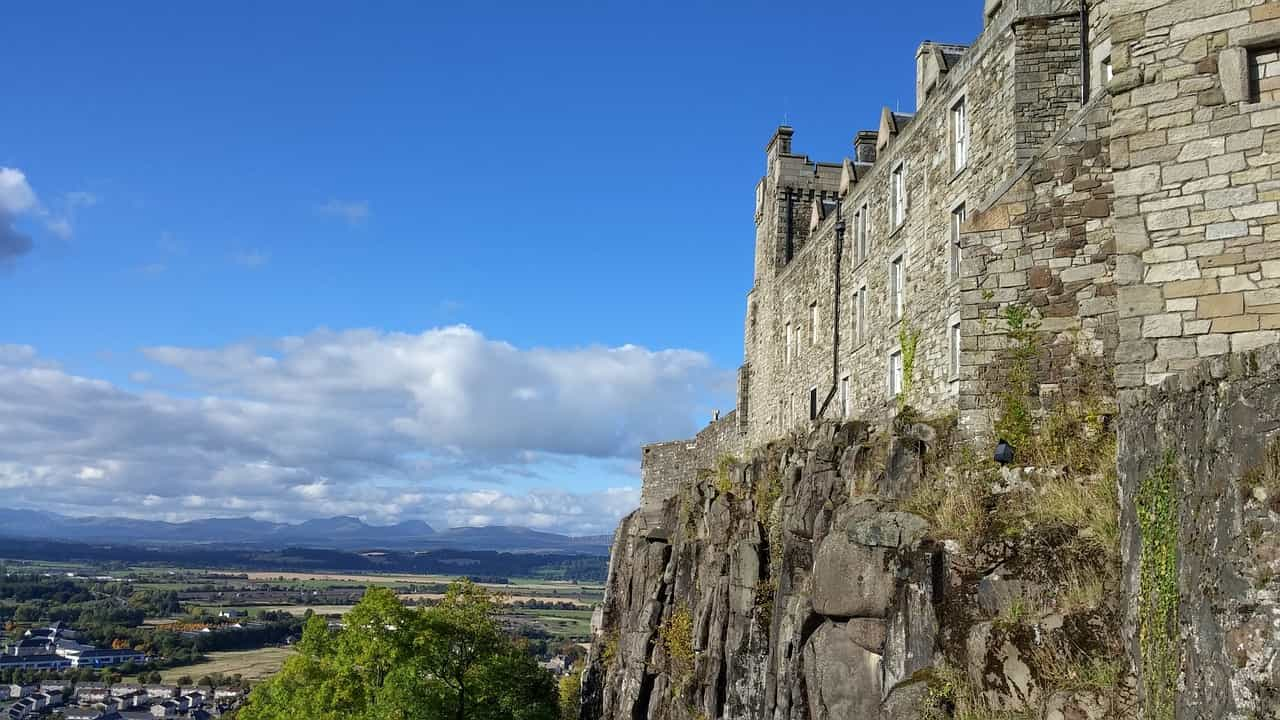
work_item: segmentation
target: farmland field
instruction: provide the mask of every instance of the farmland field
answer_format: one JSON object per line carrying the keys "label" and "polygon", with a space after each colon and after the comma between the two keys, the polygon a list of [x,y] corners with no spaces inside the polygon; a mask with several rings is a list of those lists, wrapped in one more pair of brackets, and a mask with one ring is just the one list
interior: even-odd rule
{"label": "farmland field", "polygon": [[217,673],[229,676],[239,673],[248,680],[259,680],[270,676],[279,671],[286,659],[295,651],[288,647],[266,647],[254,650],[217,652],[209,653],[206,661],[192,665],[174,668],[163,672],[162,676],[165,683],[173,683],[178,677],[187,676],[198,681],[201,676]]}

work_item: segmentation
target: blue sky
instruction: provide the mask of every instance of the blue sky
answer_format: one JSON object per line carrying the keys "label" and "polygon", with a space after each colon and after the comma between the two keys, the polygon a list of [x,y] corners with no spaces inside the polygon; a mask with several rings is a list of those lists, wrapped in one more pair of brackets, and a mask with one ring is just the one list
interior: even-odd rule
{"label": "blue sky", "polygon": [[[0,324],[0,407],[10,413],[8,449],[0,449],[0,486],[21,489],[20,503],[41,506],[61,494],[73,513],[109,505],[124,514],[306,516],[352,513],[377,522],[420,516],[434,523],[515,522],[586,532],[606,530],[636,497],[635,445],[694,430],[714,406],[732,403],[723,380],[740,363],[743,302],[751,281],[753,191],[769,134],[784,118],[796,127],[796,150],[839,160],[857,130],[876,127],[881,105],[913,109],[913,52],[921,40],[967,42],[981,30],[980,1],[902,5],[703,3],[135,3],[125,12],[104,3],[24,2],[6,10],[6,110],[0,117],[0,221],[0,304],[6,311]],[[363,426],[356,467],[333,450]],[[508,440],[470,441],[496,426]],[[120,426],[160,437],[118,436]],[[145,510],[124,500],[151,497]]]}

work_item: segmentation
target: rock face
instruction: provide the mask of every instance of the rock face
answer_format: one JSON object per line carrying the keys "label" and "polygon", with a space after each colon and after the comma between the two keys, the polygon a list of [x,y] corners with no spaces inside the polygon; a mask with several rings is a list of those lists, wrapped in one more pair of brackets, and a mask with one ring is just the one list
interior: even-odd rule
{"label": "rock face", "polygon": [[[1067,635],[1062,618],[1028,618],[1018,633],[991,622],[1023,588],[1038,587],[1031,576],[1018,580],[1018,549],[985,550],[982,559],[957,556],[934,538],[928,521],[900,508],[920,479],[938,432],[925,424],[878,431],[864,424],[826,424],[802,440],[772,445],[749,462],[722,461],[694,476],[655,513],[653,505],[626,518],[618,529],[600,628],[584,680],[583,720],[847,720],[904,720],[923,717],[937,668],[948,661],[988,693],[994,707],[1020,709],[1057,703],[1057,718],[1103,717],[1078,712],[1081,700],[1069,692],[1055,700],[1044,692],[1031,656],[1052,637]],[[686,626],[688,638],[675,637]]]}
{"label": "rock face", "polygon": [[[1125,583],[1129,606],[1125,634],[1146,704],[1184,718],[1280,718],[1280,345],[1208,361],[1185,374],[1128,397],[1122,409],[1119,454]],[[1160,692],[1161,683],[1183,687],[1178,694]],[[1170,623],[1162,627],[1152,620],[1163,610]],[[1168,573],[1158,572],[1164,560]]]}

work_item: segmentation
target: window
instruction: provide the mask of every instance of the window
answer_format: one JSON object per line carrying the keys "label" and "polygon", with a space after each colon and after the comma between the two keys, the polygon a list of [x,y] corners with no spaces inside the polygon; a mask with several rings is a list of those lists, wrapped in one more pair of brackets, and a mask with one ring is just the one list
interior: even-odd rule
{"label": "window", "polygon": [[952,172],[958,172],[967,165],[968,140],[969,132],[968,127],[966,101],[962,98],[951,108]]}
{"label": "window", "polygon": [[1110,83],[1114,76],[1114,73],[1111,56],[1107,56],[1101,61],[1100,72],[1100,78],[1103,86]]}
{"label": "window", "polygon": [[809,319],[811,328],[810,339],[811,346],[817,346],[819,343],[819,323],[818,306],[816,302],[812,302],[809,308]]}
{"label": "window", "polygon": [[867,294],[867,289],[865,285],[860,288],[856,296],[855,311],[855,336],[856,342],[860,343],[865,340],[865,314]]}
{"label": "window", "polygon": [[812,387],[809,391],[809,418],[811,421],[817,419],[818,413],[818,391],[816,387]]}
{"label": "window", "polygon": [[849,376],[844,376],[840,382],[840,397],[841,416],[846,419],[849,415],[849,384],[850,380]]}
{"label": "window", "polygon": [[1276,46],[1253,48],[1248,51],[1249,81],[1249,90],[1251,102],[1263,102],[1280,100],[1280,47]]}
{"label": "window", "polygon": [[958,380],[960,372],[960,322],[957,320],[950,325],[949,332],[950,377]]}
{"label": "window", "polygon": [[900,255],[891,261],[889,282],[890,290],[890,303],[893,320],[899,320],[903,317],[905,294],[905,255]]}
{"label": "window", "polygon": [[952,210],[950,227],[949,248],[949,262],[948,267],[949,279],[954,280],[959,279],[961,260],[961,229],[966,217],[966,206],[962,204]]}
{"label": "window", "polygon": [[785,365],[790,365],[792,360],[793,352],[794,332],[791,324],[787,323],[785,327]]}
{"label": "window", "polygon": [[888,377],[890,397],[896,398],[900,395],[902,388],[902,355],[900,350],[892,352],[889,356],[889,362],[888,366],[889,378]]}
{"label": "window", "polygon": [[854,230],[856,261],[859,263],[866,260],[868,249],[867,230],[868,208],[865,202],[855,214]]}
{"label": "window", "polygon": [[905,163],[900,163],[892,172],[891,177],[890,200],[891,226],[895,228],[905,220],[907,207],[906,174]]}

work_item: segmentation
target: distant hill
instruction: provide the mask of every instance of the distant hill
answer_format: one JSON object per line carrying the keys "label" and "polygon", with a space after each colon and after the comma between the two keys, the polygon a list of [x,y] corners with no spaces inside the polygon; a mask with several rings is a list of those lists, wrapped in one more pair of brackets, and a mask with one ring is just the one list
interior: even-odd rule
{"label": "distant hill", "polygon": [[453,528],[438,532],[422,521],[409,521],[387,526],[370,525],[357,518],[343,516],[309,520],[296,524],[266,522],[248,518],[214,518],[179,523],[121,518],[73,517],[50,512],[19,510],[0,510],[0,532],[9,537],[96,543],[104,542],[137,544],[166,543],[264,548],[303,547],[346,550],[378,549],[411,550],[449,549],[512,552],[564,552],[600,555],[608,555],[611,537],[606,535],[576,537],[518,527],[502,526]]}
{"label": "distant hill", "polygon": [[242,571],[393,573],[406,573],[493,578],[533,577],[585,581],[604,581],[609,561],[604,556],[574,552],[500,552],[489,550],[436,549],[421,551],[384,551],[363,553],[344,550],[294,547],[260,548],[166,543],[158,546],[144,546],[119,542],[108,544],[5,537],[6,528],[0,527],[0,557],[10,560],[46,561],[73,563],[117,563],[129,566],[146,565]]}

